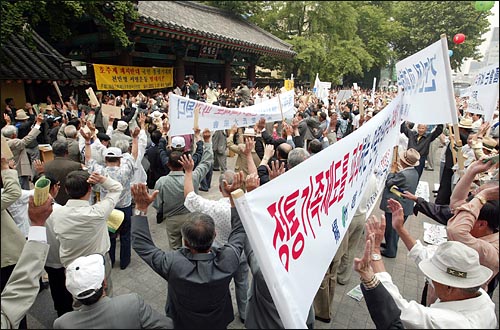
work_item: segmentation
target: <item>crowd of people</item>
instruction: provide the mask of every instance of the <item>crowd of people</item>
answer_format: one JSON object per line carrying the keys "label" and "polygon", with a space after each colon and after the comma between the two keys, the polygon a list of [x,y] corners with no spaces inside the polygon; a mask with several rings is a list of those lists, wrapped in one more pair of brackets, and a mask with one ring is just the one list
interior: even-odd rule
{"label": "crowd of people", "polygon": [[[262,118],[253,126],[214,131],[194,129],[192,134],[170,136],[169,99],[172,92],[203,102],[230,108],[247,107],[267,100],[282,92],[277,88],[249,88],[247,80],[242,80],[236,89],[223,89],[212,81],[201,87],[190,74],[179,88],[152,92],[96,93],[99,104],[78,100],[72,96],[63,104],[47,98],[46,103],[17,108],[12,98],[6,98],[1,133],[14,156],[9,160],[2,149],[2,238],[1,245],[2,327],[27,328],[25,314],[36,299],[43,270],[48,274],[50,290],[57,316],[53,328],[225,328],[235,319],[229,284],[234,279],[238,316],[247,328],[284,328],[230,193],[240,188],[248,192],[266,183],[351,134],[387,106],[398,92],[351,89],[348,95],[332,88],[326,98],[318,99],[311,90],[295,88],[295,116],[289,120],[269,122]],[[366,201],[377,189],[374,174],[369,177],[364,194],[341,244],[327,271],[310,308],[306,326],[313,329],[315,321],[331,323],[335,287],[349,282],[353,269],[361,275],[361,285],[368,309],[377,328],[398,327],[442,328],[447,327],[491,328],[497,326],[492,295],[498,283],[499,260],[498,127],[498,109],[491,123],[467,111],[467,102],[457,97],[458,133],[445,123],[432,126],[406,122],[401,123],[398,157],[394,158],[379,205],[383,214],[380,219],[367,213]],[[113,273],[127,268],[134,257],[132,250],[169,284],[164,314],[156,311],[139,294],[113,295]],[[396,258],[400,238],[427,279],[421,303],[405,300],[384,268],[383,258]],[[405,229],[404,221],[419,212],[446,226],[449,242],[431,251]],[[441,153],[440,184],[434,204],[415,195],[423,170],[433,171],[438,166],[432,161],[437,152]],[[159,249],[153,241],[147,215],[153,208],[157,227],[165,221],[169,250]],[[42,177],[50,181],[49,197],[43,205],[34,205],[34,186]],[[102,103],[122,107],[121,118],[107,117],[101,110]],[[219,189],[220,200],[207,199],[198,192]],[[49,144],[54,159],[43,159],[39,148]],[[234,168],[228,167],[227,156],[236,156]],[[365,255],[354,258],[364,241]],[[212,183],[213,171],[220,171],[218,182]]]}

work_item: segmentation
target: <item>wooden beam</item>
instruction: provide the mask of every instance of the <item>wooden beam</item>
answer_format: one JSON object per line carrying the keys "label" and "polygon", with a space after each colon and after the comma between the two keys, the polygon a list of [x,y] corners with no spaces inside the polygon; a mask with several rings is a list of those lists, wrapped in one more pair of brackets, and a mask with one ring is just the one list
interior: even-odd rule
{"label": "wooden beam", "polygon": [[224,61],[222,60],[213,59],[209,58],[205,58],[189,57],[184,57],[184,60],[187,62],[203,63],[210,64],[224,64]]}
{"label": "wooden beam", "polygon": [[154,59],[169,60],[175,60],[176,58],[176,56],[175,55],[167,54],[155,53],[141,52],[133,51],[135,52],[131,52],[131,56],[135,57],[146,58]]}

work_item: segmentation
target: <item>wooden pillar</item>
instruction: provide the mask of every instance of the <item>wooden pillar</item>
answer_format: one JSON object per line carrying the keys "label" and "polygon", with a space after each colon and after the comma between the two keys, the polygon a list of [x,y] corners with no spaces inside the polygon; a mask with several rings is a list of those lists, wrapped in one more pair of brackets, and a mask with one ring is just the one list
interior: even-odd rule
{"label": "wooden pillar", "polygon": [[125,49],[124,50],[123,49],[118,57],[118,61],[119,65],[126,66],[132,66],[133,64],[132,57],[129,50]]}
{"label": "wooden pillar", "polygon": [[224,88],[226,88],[229,90],[230,90],[232,85],[231,68],[231,61],[226,61],[224,65]]}
{"label": "wooden pillar", "polygon": [[254,86],[256,82],[256,65],[252,63],[248,66],[247,71],[247,80],[252,82],[252,84],[250,85]]}
{"label": "wooden pillar", "polygon": [[175,61],[175,78],[174,85],[181,87],[183,84],[185,75],[184,60],[182,56],[177,55],[177,57]]}

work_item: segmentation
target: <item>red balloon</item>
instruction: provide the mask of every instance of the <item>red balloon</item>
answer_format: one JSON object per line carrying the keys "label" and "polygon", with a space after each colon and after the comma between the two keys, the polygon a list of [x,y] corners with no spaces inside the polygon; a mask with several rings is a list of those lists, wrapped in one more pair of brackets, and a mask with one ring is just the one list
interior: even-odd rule
{"label": "red balloon", "polygon": [[457,34],[453,37],[453,42],[456,44],[460,44],[464,42],[466,38],[465,34],[459,33]]}

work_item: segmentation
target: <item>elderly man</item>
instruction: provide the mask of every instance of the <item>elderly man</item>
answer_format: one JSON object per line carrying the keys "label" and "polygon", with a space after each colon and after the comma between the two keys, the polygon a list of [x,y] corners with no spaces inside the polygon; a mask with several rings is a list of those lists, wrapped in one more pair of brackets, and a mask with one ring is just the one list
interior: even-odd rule
{"label": "elderly man", "polygon": [[[418,175],[419,180],[423,170],[425,166],[425,162],[429,153],[430,143],[440,136],[443,131],[443,125],[441,124],[436,126],[434,130],[431,133],[427,134],[427,125],[421,124],[417,125],[417,131],[412,130],[409,126],[413,127],[413,124],[404,121],[401,125],[400,130],[408,139],[408,144],[407,149],[412,148],[419,152],[420,155],[419,164],[416,168]],[[435,157],[432,154],[431,157]]]}
{"label": "elderly man", "polygon": [[55,196],[56,202],[61,205],[65,205],[69,198],[68,194],[64,188],[66,180],[66,177],[70,172],[84,168],[82,163],[69,159],[68,144],[66,141],[56,140],[52,146],[52,150],[54,155],[54,159],[44,164],[44,170],[47,175],[59,181],[63,189],[60,190],[57,196]]}
{"label": "elderly man", "polygon": [[[130,184],[136,170],[135,160],[138,158],[138,143],[139,127],[132,132],[132,149],[131,154],[125,153],[117,147],[113,147],[107,148],[104,154],[105,162],[105,166],[100,165],[92,158],[91,139],[91,134],[80,131],[85,140],[85,154],[86,164],[90,172],[95,172],[118,181],[122,185],[123,189],[115,208],[124,213],[124,219],[115,233],[110,233],[110,240],[111,246],[109,252],[112,266],[114,266],[115,260],[116,241],[119,234],[120,238],[120,269],[126,269],[130,262],[131,256],[130,225],[130,221],[132,214],[132,200],[130,190]],[[103,199],[107,193],[106,189],[101,189],[100,195]],[[123,141],[118,141],[117,145],[123,144]],[[125,141],[125,149],[128,149],[128,145]]]}
{"label": "elderly man", "polygon": [[54,329],[85,329],[92,328],[117,329],[173,329],[172,320],[153,309],[149,304],[145,303],[142,297],[135,293],[130,293],[112,297],[104,295],[104,287],[106,286],[104,260],[102,255],[96,254],[91,255],[79,257],[70,264],[66,271],[66,286],[76,300],[82,303],[82,308],[65,314],[54,321]]}
{"label": "elderly man", "polygon": [[[181,228],[183,224],[188,218],[189,212],[184,205],[184,190],[183,186],[184,180],[184,174],[182,165],[180,161],[182,154],[180,151],[172,151],[168,160],[167,165],[171,171],[167,175],[160,178],[155,185],[155,190],[159,190],[159,194],[154,203],[154,207],[162,216],[167,223],[166,227],[170,246],[173,251],[182,247],[182,241]],[[210,140],[210,131],[206,128],[203,132],[204,147],[202,157],[200,162],[193,173],[195,189],[197,191],[200,182],[206,175],[213,163],[213,152]]]}
{"label": "elderly man", "polygon": [[[144,184],[132,185],[132,192],[136,205],[138,215],[132,218],[133,247],[136,252],[151,268],[168,282],[167,302],[165,307],[166,315],[172,318],[176,329],[188,328],[225,329],[234,318],[233,307],[230,293],[229,284],[240,264],[240,258],[246,237],[245,232],[231,197],[231,232],[228,238],[228,243],[219,249],[212,246],[215,236],[215,227],[213,219],[209,216],[201,213],[191,213],[186,221],[182,226],[182,234],[185,247],[172,251],[165,252],[155,246],[152,240],[146,212],[158,193],[157,190],[150,196]],[[224,184],[224,188],[230,193],[241,187],[243,173],[239,172],[235,177],[232,185]]]}
{"label": "elderly man", "polygon": [[18,131],[17,127],[11,125],[10,117],[4,113],[4,118],[7,123],[7,125],[1,129],[1,134],[6,138],[8,145],[12,152],[14,157],[14,162],[15,162],[20,184],[22,189],[29,190],[30,188],[29,182],[32,175],[32,169],[30,160],[28,156],[26,148],[33,142],[40,133],[40,126],[43,120],[43,116],[38,114],[35,125],[28,134],[21,139],[17,138]]}
{"label": "elderly man", "polygon": [[[400,201],[403,206],[404,212],[404,220],[406,221],[407,217],[411,215],[413,211],[413,201],[402,198],[398,193],[397,188],[401,193],[405,191],[415,194],[418,183],[418,174],[415,167],[419,165],[420,154],[414,149],[411,148],[399,154],[398,161],[393,164],[393,168],[387,177],[380,205],[380,209],[384,211],[388,226],[386,227],[385,240],[386,241],[382,255],[389,258],[395,258],[397,253],[399,237],[397,233],[392,227],[392,215],[387,203],[388,199],[392,198]],[[400,170],[395,169],[396,164]]]}
{"label": "elderly man", "polygon": [[[435,303],[427,307],[414,301],[408,301],[402,297],[397,287],[392,281],[390,274],[386,272],[383,260],[380,255],[380,246],[385,230],[385,220],[383,216],[379,221],[374,215],[368,221],[366,228],[370,247],[362,259],[355,259],[355,269],[360,274],[363,290],[374,290],[381,284],[387,289],[401,312],[400,317],[404,328],[464,328],[469,329],[494,328],[498,325],[495,313],[495,304],[481,287],[492,276],[492,271],[486,267],[481,265],[477,251],[459,242],[451,241],[442,243],[431,258],[425,259],[418,264],[419,268],[430,281],[439,299]],[[381,310],[381,305],[368,305],[369,310]]]}

